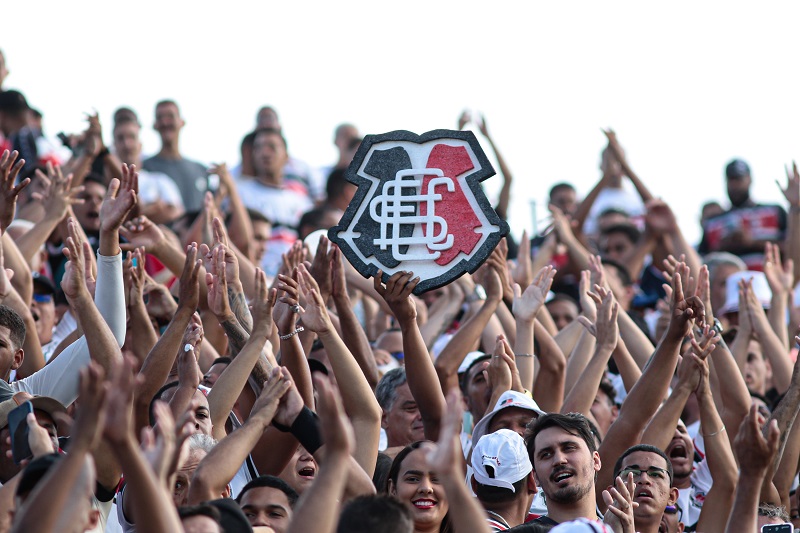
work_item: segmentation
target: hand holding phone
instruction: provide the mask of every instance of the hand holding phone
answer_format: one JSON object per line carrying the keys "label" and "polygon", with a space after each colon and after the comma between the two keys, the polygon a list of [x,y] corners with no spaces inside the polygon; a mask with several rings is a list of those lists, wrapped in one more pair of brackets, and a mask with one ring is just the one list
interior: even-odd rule
{"label": "hand holding phone", "polygon": [[33,407],[30,401],[27,401],[16,408],[9,412],[8,421],[11,438],[13,460],[15,464],[19,465],[21,461],[32,457],[32,452],[28,440],[29,430],[27,420],[27,415],[33,413]]}

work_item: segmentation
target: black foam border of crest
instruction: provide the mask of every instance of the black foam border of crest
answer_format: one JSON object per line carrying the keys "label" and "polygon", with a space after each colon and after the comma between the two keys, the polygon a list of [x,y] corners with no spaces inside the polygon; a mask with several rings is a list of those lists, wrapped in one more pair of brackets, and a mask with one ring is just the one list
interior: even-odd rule
{"label": "black foam border of crest", "polygon": [[[508,223],[497,215],[479,183],[497,174],[472,131],[462,131],[439,129],[418,135],[412,132],[400,130],[379,134],[366,135],[363,140],[345,174],[347,180],[359,187],[338,224],[328,230],[328,238],[339,247],[348,260],[363,277],[370,279],[377,273],[378,268],[374,265],[363,262],[349,245],[337,234],[349,227],[358,209],[364,201],[369,190],[370,182],[357,173],[371,147],[376,144],[388,141],[405,141],[421,144],[434,140],[458,139],[468,143],[482,168],[466,177],[466,182],[490,224],[498,226],[501,231],[490,234],[481,246],[469,259],[462,259],[445,273],[435,278],[420,281],[413,291],[416,295],[444,286],[468,272],[473,274],[490,255],[502,238],[509,234],[510,229]],[[385,271],[382,276],[382,280],[385,284],[390,276]]]}

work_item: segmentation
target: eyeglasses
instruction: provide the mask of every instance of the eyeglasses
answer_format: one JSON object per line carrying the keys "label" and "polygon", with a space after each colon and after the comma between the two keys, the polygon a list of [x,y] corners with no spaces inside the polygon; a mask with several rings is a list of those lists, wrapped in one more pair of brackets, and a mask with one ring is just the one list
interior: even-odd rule
{"label": "eyeglasses", "polygon": [[668,479],[669,475],[667,470],[653,466],[647,469],[631,468],[626,468],[621,471],[620,475],[623,479],[632,473],[636,479],[645,473],[652,479]]}

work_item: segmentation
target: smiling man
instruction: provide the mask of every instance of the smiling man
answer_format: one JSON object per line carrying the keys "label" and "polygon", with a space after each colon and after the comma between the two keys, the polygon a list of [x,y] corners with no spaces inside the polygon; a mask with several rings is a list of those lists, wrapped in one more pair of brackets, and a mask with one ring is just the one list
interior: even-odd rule
{"label": "smiling man", "polygon": [[634,510],[635,530],[640,533],[658,533],[662,524],[662,518],[668,506],[675,506],[678,499],[678,489],[674,486],[673,469],[671,461],[663,451],[651,445],[640,444],[632,447],[625,451],[616,463],[614,470],[614,477],[621,476],[625,478],[632,472],[635,484],[634,501],[639,504]]}
{"label": "smiling man", "polygon": [[527,449],[532,463],[537,485],[543,490],[547,503],[547,515],[537,518],[534,522],[553,525],[581,518],[596,520],[602,518],[598,513],[596,505],[595,486],[596,477],[601,467],[600,457],[587,419],[582,415],[572,413],[568,415],[552,414],[541,416],[531,425],[526,435]]}

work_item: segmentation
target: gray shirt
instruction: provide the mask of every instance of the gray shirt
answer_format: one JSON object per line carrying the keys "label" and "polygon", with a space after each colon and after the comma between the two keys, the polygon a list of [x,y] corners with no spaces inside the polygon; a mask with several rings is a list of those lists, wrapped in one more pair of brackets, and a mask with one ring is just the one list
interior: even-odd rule
{"label": "gray shirt", "polygon": [[202,209],[204,196],[207,186],[207,167],[197,162],[183,158],[175,160],[162,158],[157,155],[143,161],[143,166],[145,170],[166,174],[175,182],[181,194],[186,211],[195,211]]}

